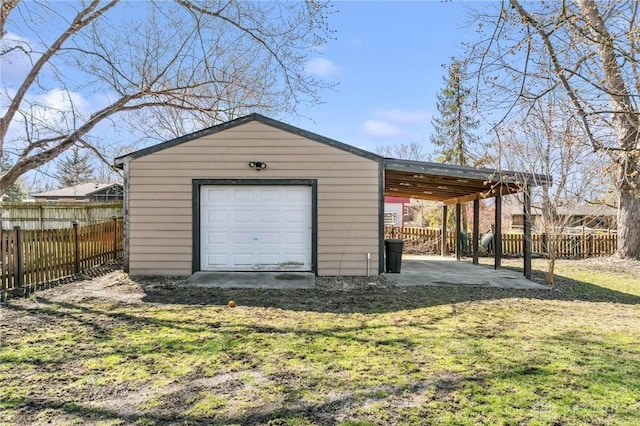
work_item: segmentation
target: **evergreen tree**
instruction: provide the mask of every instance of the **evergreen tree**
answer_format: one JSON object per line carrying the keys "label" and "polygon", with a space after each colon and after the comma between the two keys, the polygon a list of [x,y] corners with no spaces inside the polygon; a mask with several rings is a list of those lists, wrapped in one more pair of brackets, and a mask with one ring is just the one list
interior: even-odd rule
{"label": "evergreen tree", "polygon": [[76,146],[72,150],[71,155],[61,160],[57,164],[57,171],[54,176],[60,184],[60,187],[68,187],[90,182],[94,180],[94,174],[93,167],[90,162],[90,157],[89,153],[81,153],[80,148]]}
{"label": "evergreen tree", "polygon": [[471,132],[479,127],[480,122],[470,114],[469,98],[471,91],[463,85],[464,73],[464,67],[461,62],[453,60],[449,66],[447,75],[444,79],[445,86],[437,96],[437,109],[440,117],[433,116],[432,123],[435,131],[431,136],[430,141],[436,148],[434,155],[437,162],[461,165],[477,165],[482,158],[472,150],[478,143],[479,138]]}
{"label": "evergreen tree", "polygon": [[[6,195],[5,201],[12,202],[22,201],[26,197],[26,192],[23,187],[21,180],[19,179],[15,184],[11,185],[5,193],[0,195]],[[0,156],[0,176],[2,176],[6,171],[10,169],[12,163],[6,154],[5,155]]]}

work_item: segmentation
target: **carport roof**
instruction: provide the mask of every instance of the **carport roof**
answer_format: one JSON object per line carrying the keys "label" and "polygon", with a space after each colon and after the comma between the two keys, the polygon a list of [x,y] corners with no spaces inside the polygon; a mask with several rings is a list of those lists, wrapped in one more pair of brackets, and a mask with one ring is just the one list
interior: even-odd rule
{"label": "carport roof", "polygon": [[249,122],[256,121],[351,153],[378,162],[384,171],[384,191],[385,195],[438,201],[450,204],[523,191],[523,187],[551,184],[551,177],[543,175],[511,171],[498,171],[494,169],[482,168],[388,158],[364,150],[290,125],[258,114],[254,113],[249,115],[146,148],[116,158],[114,162],[116,167],[123,168],[124,163],[201,137],[229,129]]}
{"label": "carport roof", "polygon": [[520,192],[526,187],[551,184],[551,178],[545,175],[481,168],[436,163],[384,158],[385,178],[384,195],[399,196],[443,202],[447,205],[479,199]]}

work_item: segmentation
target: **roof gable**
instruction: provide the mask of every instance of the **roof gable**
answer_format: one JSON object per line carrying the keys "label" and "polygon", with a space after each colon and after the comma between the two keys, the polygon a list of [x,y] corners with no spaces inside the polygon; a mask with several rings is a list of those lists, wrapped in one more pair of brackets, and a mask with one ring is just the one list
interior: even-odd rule
{"label": "roof gable", "polygon": [[87,196],[113,186],[122,186],[121,184],[115,183],[112,184],[108,183],[100,183],[91,182],[63,188],[54,190],[32,194],[35,197],[62,197]]}
{"label": "roof gable", "polygon": [[124,161],[133,160],[188,142],[198,139],[202,137],[217,133],[245,124],[252,122],[258,122],[311,140],[320,143],[375,161],[382,161],[383,157],[365,150],[331,139],[279,121],[269,118],[257,113],[255,113],[227,122],[204,129],[164,142],[115,158],[114,162],[116,167],[123,168]]}

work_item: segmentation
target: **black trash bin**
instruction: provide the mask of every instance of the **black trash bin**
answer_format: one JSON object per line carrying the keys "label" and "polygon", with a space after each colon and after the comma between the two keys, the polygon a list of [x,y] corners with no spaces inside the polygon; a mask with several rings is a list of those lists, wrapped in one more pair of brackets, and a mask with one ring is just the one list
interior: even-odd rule
{"label": "black trash bin", "polygon": [[386,239],[385,242],[385,256],[386,272],[393,273],[401,273],[402,254],[403,248],[404,243],[402,239]]}

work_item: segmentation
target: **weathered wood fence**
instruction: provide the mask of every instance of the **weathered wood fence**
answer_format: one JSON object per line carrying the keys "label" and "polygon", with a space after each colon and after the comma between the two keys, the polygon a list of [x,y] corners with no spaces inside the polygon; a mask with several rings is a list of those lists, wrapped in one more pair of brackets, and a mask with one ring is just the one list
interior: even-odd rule
{"label": "weathered wood fence", "polygon": [[74,222],[78,222],[81,226],[107,221],[114,216],[123,216],[123,205],[121,201],[111,202],[38,202],[34,203],[24,202],[5,202],[0,204],[0,229],[10,230],[19,225],[22,231],[30,230],[72,228]]}
{"label": "weathered wood fence", "polygon": [[[405,242],[405,250],[420,252],[427,254],[441,253],[441,230],[433,228],[403,227],[385,226],[385,239],[391,238],[394,239],[403,239]],[[455,232],[449,231],[447,234],[447,244],[452,250],[455,246]]]}
{"label": "weathered wood fence", "polygon": [[77,274],[104,263],[121,258],[123,254],[123,222],[121,218],[115,218],[106,222],[83,226],[76,223],[69,229],[23,230],[17,227],[11,230],[0,230],[0,300],[4,301],[10,293],[18,293],[25,296],[40,288],[48,286],[54,281]]}
{"label": "weathered wood fence", "polygon": [[[581,258],[603,256],[608,256],[615,253],[617,246],[617,234],[560,234],[557,239],[551,239],[543,234],[532,234],[532,253],[544,256],[554,245],[558,245],[557,252],[559,258]],[[400,238],[405,240],[405,247],[410,251],[424,253],[441,253],[441,230],[430,228],[396,227],[387,226],[385,230],[385,238]],[[502,237],[502,254],[508,256],[523,256],[524,235],[520,233],[504,233]],[[453,252],[455,245],[455,232],[449,231],[447,235],[447,242],[449,249]],[[472,247],[471,240],[468,247]]]}

